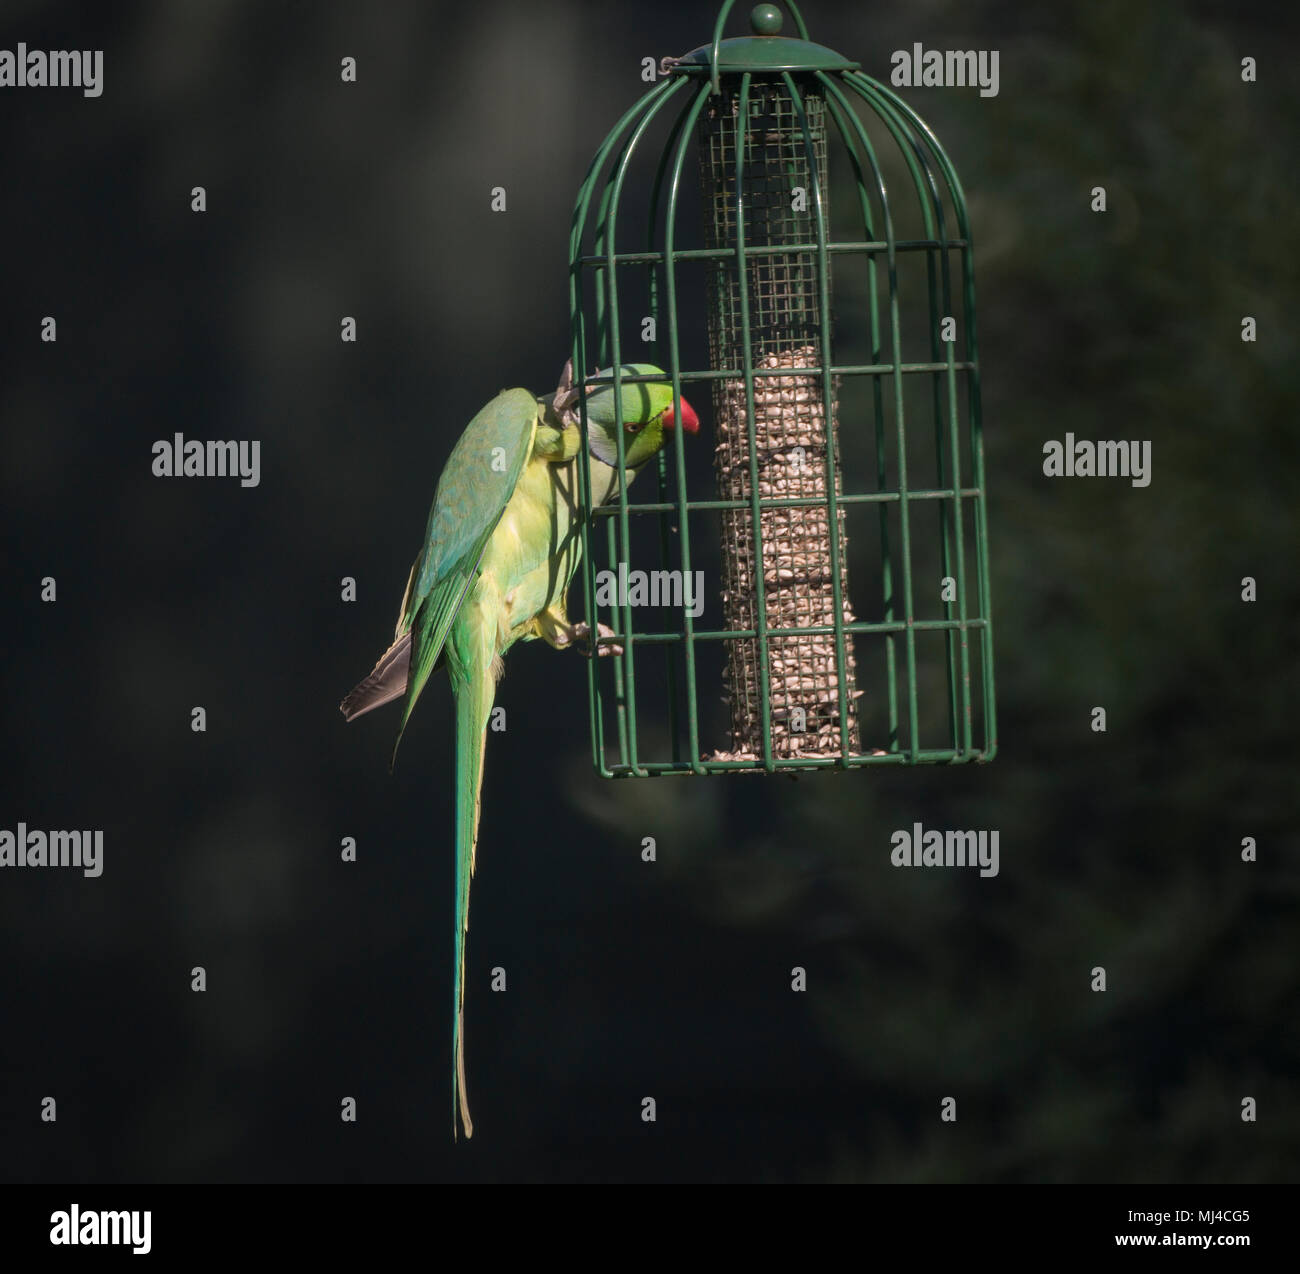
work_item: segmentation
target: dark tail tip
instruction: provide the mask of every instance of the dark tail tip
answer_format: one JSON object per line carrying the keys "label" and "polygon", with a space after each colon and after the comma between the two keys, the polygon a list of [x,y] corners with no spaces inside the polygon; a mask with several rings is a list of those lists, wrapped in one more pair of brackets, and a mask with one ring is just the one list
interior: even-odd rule
{"label": "dark tail tip", "polygon": [[340,703],[340,710],[348,722],[400,697],[406,692],[409,669],[411,641],[409,632],[399,637],[382,656],[370,674],[354,687]]}

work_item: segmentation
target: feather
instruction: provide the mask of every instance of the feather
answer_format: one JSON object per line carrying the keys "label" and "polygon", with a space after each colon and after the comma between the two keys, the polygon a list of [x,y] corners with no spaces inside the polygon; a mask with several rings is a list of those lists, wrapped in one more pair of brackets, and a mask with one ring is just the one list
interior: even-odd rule
{"label": "feather", "polygon": [[470,888],[476,862],[476,845],[481,812],[481,791],[487,727],[495,696],[495,672],[500,663],[496,648],[495,613],[501,604],[490,588],[465,605],[448,641],[448,664],[456,705],[456,888],[453,1044],[453,1137],[458,1113],[467,1140],[474,1135],[465,1079],[464,1032],[465,949],[469,912]]}
{"label": "feather", "polygon": [[339,705],[340,710],[349,722],[405,694],[408,680],[411,648],[411,635],[409,631],[397,638],[379,659],[371,673],[353,688]]}

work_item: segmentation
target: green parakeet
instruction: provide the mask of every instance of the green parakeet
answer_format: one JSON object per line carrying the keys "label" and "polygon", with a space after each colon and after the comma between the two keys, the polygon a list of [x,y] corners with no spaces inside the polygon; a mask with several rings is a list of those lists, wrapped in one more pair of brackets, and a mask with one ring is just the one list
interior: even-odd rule
{"label": "green parakeet", "polygon": [[[464,1054],[464,959],[471,878],[474,870],[486,731],[505,652],[517,641],[541,638],[560,650],[584,639],[597,649],[584,624],[569,623],[565,598],[581,554],[578,395],[568,364],[555,395],[542,399],[521,388],[503,391],[473,418],[458,441],[439,480],[422,547],[408,578],[392,645],[339,706],[348,721],[405,694],[398,742],[431,672],[445,661],[456,704],[456,843],[455,948],[452,1097],[454,1133],[457,1109],[467,1138],[473,1131],[466,1093]],[[669,430],[677,424],[670,385],[639,382],[621,386],[627,480],[663,447]],[[601,504],[618,492],[615,388],[588,382],[588,446],[593,500]],[[681,399],[680,426],[688,432],[699,429],[695,411]],[[652,365],[634,364],[623,367],[623,375],[665,375]]]}

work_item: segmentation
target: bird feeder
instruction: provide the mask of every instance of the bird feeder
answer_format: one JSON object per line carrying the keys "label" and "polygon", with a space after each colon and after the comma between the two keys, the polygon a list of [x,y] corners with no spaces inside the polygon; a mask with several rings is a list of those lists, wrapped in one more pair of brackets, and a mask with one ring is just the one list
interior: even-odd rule
{"label": "bird feeder", "polygon": [[[846,58],[812,41],[796,4],[786,4],[800,38],[782,35],[782,12],[766,3],[751,12],[752,36],[722,39],[733,0],[725,0],[709,44],[661,64],[659,81],[616,124],[596,154],[576,201],[570,248],[572,352],[584,430],[586,391],[594,384],[658,380],[671,385],[677,419],[689,394],[703,421],[696,439],[676,429],[648,472],[593,509],[585,450],[580,472],[588,514],[583,526],[586,621],[609,651],[588,668],[593,759],[602,776],[846,768],[868,765],[990,761],[997,747],[971,233],[961,184],[934,134],[906,103]],[[696,449],[712,433],[713,489]],[[630,364],[655,364],[663,377],[629,372]]]}

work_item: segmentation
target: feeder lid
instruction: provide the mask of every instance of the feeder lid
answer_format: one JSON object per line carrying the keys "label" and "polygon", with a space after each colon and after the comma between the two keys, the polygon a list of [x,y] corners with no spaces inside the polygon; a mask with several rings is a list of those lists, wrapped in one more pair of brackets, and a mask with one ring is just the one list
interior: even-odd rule
{"label": "feeder lid", "polygon": [[[717,71],[721,73],[765,72],[804,72],[860,69],[860,65],[824,46],[801,39],[780,36],[781,14],[774,4],[759,4],[751,13],[752,36],[731,38],[719,42]],[[711,42],[669,62],[668,69],[694,75],[710,74],[713,46]]]}

